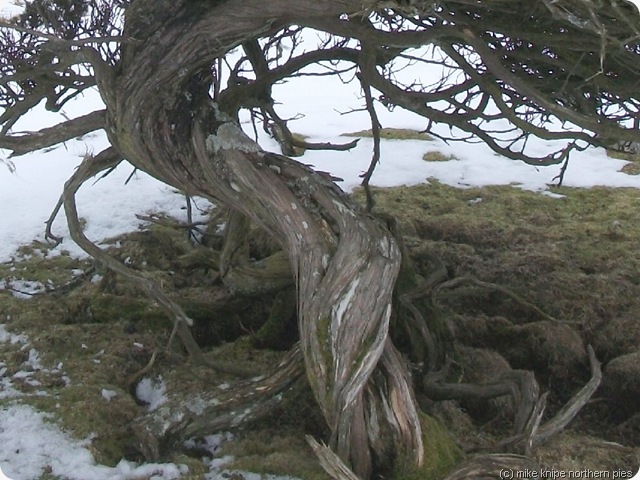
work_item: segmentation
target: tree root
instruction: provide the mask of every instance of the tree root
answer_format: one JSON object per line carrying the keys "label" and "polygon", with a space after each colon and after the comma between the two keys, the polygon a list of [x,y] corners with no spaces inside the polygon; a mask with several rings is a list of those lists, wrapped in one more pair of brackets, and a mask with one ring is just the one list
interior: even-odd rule
{"label": "tree root", "polygon": [[[71,237],[82,249],[103,265],[127,279],[134,285],[144,291],[168,312],[173,317],[176,331],[186,349],[193,360],[200,363],[206,363],[201,351],[190,332],[189,327],[192,323],[180,306],[167,297],[153,281],[132,270],[113,258],[88,239],[84,234],[78,215],[75,199],[75,195],[84,182],[95,174],[119,163],[122,159],[115,149],[111,147],[94,156],[88,155],[65,185],[61,200],[64,207]],[[53,213],[57,213],[57,206]]]}
{"label": "tree root", "polygon": [[308,435],[305,438],[312,449],[318,458],[320,464],[329,475],[336,480],[361,480],[342,460],[339,456],[332,451],[327,445],[317,442],[314,438]]}
{"label": "tree root", "polygon": [[238,427],[267,416],[283,399],[283,393],[290,389],[304,374],[304,364],[301,349],[297,345],[285,357],[272,374],[268,376],[240,382],[231,388],[223,390],[205,391],[196,396],[183,397],[173,396],[163,406],[136,421],[131,428],[137,440],[137,445],[140,451],[148,461],[158,461],[178,443],[185,439]]}
{"label": "tree root", "polygon": [[[570,423],[577,414],[586,404],[598,388],[602,379],[601,363],[597,360],[593,347],[588,346],[588,352],[591,369],[591,378],[587,384],[569,400],[561,410],[551,419],[538,428],[533,429],[528,436],[526,431],[513,437],[506,439],[498,444],[495,448],[500,449],[518,447],[524,445],[524,451],[533,449],[541,445],[560,432]],[[541,396],[539,402],[544,402]],[[536,413],[535,409],[532,414]]]}
{"label": "tree root", "polygon": [[512,370],[501,381],[485,384],[451,383],[441,383],[439,379],[443,376],[441,372],[424,375],[423,387],[427,396],[433,400],[440,400],[487,399],[503,396],[510,396],[518,409],[514,421],[514,430],[517,435],[524,432],[531,414],[534,410],[539,397],[539,387],[532,372],[520,370]]}
{"label": "tree root", "polygon": [[441,283],[433,288],[434,292],[435,293],[441,290],[457,288],[464,285],[473,285],[492,290],[497,291],[504,294],[523,306],[532,310],[538,315],[545,320],[556,323],[571,323],[561,321],[551,316],[532,303],[524,299],[512,290],[500,285],[493,283],[480,280],[472,276],[463,276]]}
{"label": "tree root", "polygon": [[[407,328],[417,332],[426,346],[427,354],[422,386],[426,395],[432,400],[488,399],[504,396],[511,397],[516,410],[513,426],[514,435],[495,444],[479,448],[492,454],[474,458],[466,462],[448,476],[446,480],[456,480],[482,478],[502,478],[499,471],[507,469],[517,470],[537,468],[529,458],[535,449],[563,430],[589,400],[601,382],[602,374],[600,365],[591,346],[587,347],[591,368],[591,380],[551,419],[542,423],[548,392],[542,394],[532,371],[512,370],[495,382],[485,384],[445,383],[450,358],[447,354],[447,345],[442,345],[443,340],[432,333],[426,320],[414,302],[425,295],[434,295],[439,291],[469,284],[501,292],[525,307],[530,309],[546,321],[561,322],[507,288],[468,276],[447,280],[444,265],[438,265],[428,279],[419,286],[399,296],[400,303],[407,309]],[[446,365],[440,368],[443,351]],[[525,455],[510,455],[503,452],[514,452]]]}

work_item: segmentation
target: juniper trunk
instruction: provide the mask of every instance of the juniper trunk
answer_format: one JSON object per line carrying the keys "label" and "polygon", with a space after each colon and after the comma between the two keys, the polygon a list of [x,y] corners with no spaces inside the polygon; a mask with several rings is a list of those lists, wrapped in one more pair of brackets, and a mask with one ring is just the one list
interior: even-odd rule
{"label": "juniper trunk", "polygon": [[401,454],[419,465],[423,454],[420,426],[408,373],[388,337],[392,290],[401,260],[399,249],[387,229],[368,216],[362,214],[334,184],[291,159],[264,151],[241,131],[236,120],[220,110],[209,97],[210,67],[215,57],[241,42],[279,27],[280,23],[312,16],[334,15],[346,9],[357,10],[359,2],[335,1],[241,1],[134,0],[127,11],[122,55],[116,76],[98,79],[108,111],[108,135],[113,145],[136,167],[185,192],[221,202],[249,217],[282,245],[289,257],[297,287],[301,343],[309,382],[332,433],[331,447],[362,479],[370,476],[373,469],[388,469]]}

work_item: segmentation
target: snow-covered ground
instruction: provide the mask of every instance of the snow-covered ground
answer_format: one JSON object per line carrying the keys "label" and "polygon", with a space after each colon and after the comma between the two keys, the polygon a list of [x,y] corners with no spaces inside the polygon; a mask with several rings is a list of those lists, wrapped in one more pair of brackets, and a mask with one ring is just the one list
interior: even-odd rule
{"label": "snow-covered ground", "polygon": [[[38,352],[30,347],[28,338],[18,332],[9,332],[0,324],[0,342],[30,352],[23,371],[6,378],[4,364],[0,359],[0,398],[15,398],[15,404],[0,406],[0,480],[7,477],[16,480],[39,479],[46,466],[56,477],[74,479],[125,479],[136,478],[173,479],[185,473],[185,466],[169,464],[135,464],[123,461],[115,467],[98,466],[86,446],[86,440],[72,439],[49,421],[46,415],[19,403],[20,393],[11,386],[16,375],[29,376],[31,372],[48,368],[57,374],[64,375],[62,366],[41,366]],[[409,185],[427,182],[430,177],[457,187],[512,184],[530,190],[545,191],[559,172],[559,166],[537,167],[499,157],[483,144],[447,143],[441,141],[387,140],[382,142],[381,163],[376,170],[371,183],[379,186]],[[98,132],[46,151],[9,159],[8,152],[0,150],[0,263],[15,258],[17,248],[36,239],[43,240],[44,224],[62,191],[63,185],[86,153],[99,152],[107,143],[104,132]],[[141,222],[134,215],[149,212],[164,212],[179,218],[185,218],[185,201],[183,196],[145,174],[138,172],[125,184],[132,171],[131,165],[123,164],[114,173],[94,184],[87,182],[78,194],[79,213],[86,221],[86,235],[96,241],[138,228]],[[304,117],[290,124],[293,130],[309,136],[311,141],[345,142],[350,140],[340,134],[368,128],[368,118],[365,112],[341,113],[362,105],[357,91],[334,80],[321,77],[299,79],[289,84],[276,87],[273,94],[284,104],[279,110],[284,118],[303,113]],[[593,148],[574,154],[564,180],[564,185],[587,188],[596,185],[640,188],[640,176],[626,175],[619,170],[628,162],[609,158],[602,149]],[[367,169],[371,156],[371,140],[365,138],[350,152],[307,152],[300,161],[343,178],[342,187],[350,191],[360,183],[359,175]],[[424,119],[397,109],[392,113],[383,110],[379,112],[384,127],[424,129]],[[32,131],[55,123],[61,118],[42,110],[17,124],[13,131]],[[98,95],[93,92],[80,97],[65,107],[65,115],[74,117],[101,104]],[[66,238],[51,254],[65,250],[81,257],[82,253],[70,240],[62,212],[54,225],[54,232]],[[156,407],[162,400],[162,386],[149,379],[139,394]],[[435,150],[454,157],[450,161],[428,162],[422,160],[423,153]],[[18,11],[11,1],[0,0],[0,15]],[[218,460],[211,463],[211,478],[217,478],[223,461]],[[532,142],[532,148],[547,152],[552,145],[538,140]],[[261,144],[267,149],[278,150],[274,141],[261,137]],[[219,439],[211,439],[212,452],[215,448]],[[113,392],[104,391],[105,402]],[[0,323],[6,316],[0,311]]]}

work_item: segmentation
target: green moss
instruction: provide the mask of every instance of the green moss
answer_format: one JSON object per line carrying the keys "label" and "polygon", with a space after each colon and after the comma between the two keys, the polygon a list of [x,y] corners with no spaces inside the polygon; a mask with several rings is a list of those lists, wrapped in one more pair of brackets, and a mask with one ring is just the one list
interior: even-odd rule
{"label": "green moss", "polygon": [[240,438],[227,445],[224,449],[224,454],[233,455],[234,461],[225,467],[229,470],[241,470],[264,474],[292,476],[306,480],[327,480],[331,478],[320,466],[314,454],[304,441],[304,437],[293,432],[280,432],[277,436],[273,436],[273,430],[263,430],[259,431],[248,432]]}
{"label": "green moss", "polygon": [[104,323],[116,321],[141,321],[150,316],[156,320],[162,314],[156,309],[150,309],[149,301],[140,299],[116,295],[96,293],[90,300],[88,308],[93,312],[92,317],[94,323]]}
{"label": "green moss", "polygon": [[[96,385],[85,384],[60,388],[52,395],[47,397],[35,396],[22,399],[23,403],[28,404],[40,411],[52,414],[51,420],[59,424],[62,429],[74,438],[79,439],[87,439],[91,438],[90,449],[98,462],[111,466],[115,465],[130,452],[134,444],[134,440],[129,429],[130,424],[141,412],[141,407],[137,406],[130,395],[126,392],[111,385]],[[103,398],[101,392],[103,388],[116,391],[117,395],[109,401]]]}
{"label": "green moss", "polygon": [[[306,149],[301,147],[294,146],[291,150],[290,155],[288,156],[292,156],[296,157],[301,156],[306,152]],[[308,136],[301,134],[293,132],[292,131],[292,136],[295,141],[301,142],[305,142],[308,137]]]}
{"label": "green moss", "polygon": [[424,454],[425,456],[424,464],[420,467],[416,467],[401,459],[396,463],[396,467],[393,476],[393,480],[437,480],[443,478],[462,458],[462,452],[454,442],[445,426],[440,423],[437,419],[424,414],[420,414],[420,419],[423,435]]}
{"label": "green moss", "polygon": [[[613,321],[640,317],[640,303],[629,300],[640,295],[640,259],[629,253],[640,250],[640,195],[637,189],[590,188],[582,189],[563,187],[551,189],[555,197],[508,186],[458,189],[430,180],[430,184],[389,189],[374,189],[376,205],[373,213],[384,212],[395,216],[418,273],[426,278],[434,269],[430,258],[435,255],[443,261],[450,278],[466,275],[507,287],[558,320],[572,323],[586,342],[596,346],[596,352],[602,359],[627,351],[631,342],[612,344],[610,333],[605,333]],[[502,317],[518,324],[541,320],[539,314],[501,293],[474,286],[439,291],[435,300],[449,319],[452,315]],[[364,204],[364,194],[358,190],[353,197]],[[638,339],[638,333],[627,337]]]}
{"label": "green moss", "polygon": [[[396,284],[398,290],[406,293],[434,270],[433,256],[443,259],[451,278],[467,274],[508,287],[560,320],[576,324],[585,341],[593,344],[602,362],[628,348],[637,348],[637,319],[640,315],[640,260],[632,253],[640,250],[640,195],[636,189],[552,189],[564,198],[555,198],[510,187],[455,189],[433,181],[428,185],[375,190],[377,209],[395,216],[415,268],[402,271]],[[8,291],[0,291],[0,312],[7,316],[8,330],[27,333],[46,367],[64,362],[64,373],[71,378],[71,386],[65,388],[59,377],[34,374],[50,396],[19,399],[53,415],[77,439],[96,433],[92,448],[99,461],[114,464],[133,443],[125,428],[133,417],[145,412],[127,393],[123,380],[146,365],[154,349],[163,350],[171,327],[164,314],[126,285],[105,293],[98,284],[83,282],[62,294],[37,295],[28,301],[16,299]],[[175,275],[163,277],[172,295],[191,309],[189,314],[215,326],[217,322],[235,323],[250,331],[244,318],[231,318],[231,311],[211,316],[210,303],[197,301],[213,294],[218,285],[202,272],[190,270],[187,274],[175,267],[174,257],[190,250],[183,233],[165,229],[160,236],[142,235],[122,241],[121,260],[129,256],[137,269],[175,268]],[[302,439],[307,431],[292,425],[292,432],[282,432],[282,417],[311,417],[306,413],[319,410],[311,398],[287,408],[260,433],[243,435],[244,451],[228,452],[238,456],[234,468],[320,479],[326,478]],[[428,297],[420,308],[434,332],[445,325],[438,319],[478,319],[481,313],[489,324],[502,316],[504,323],[497,322],[494,332],[500,333],[500,326],[539,320],[538,315],[498,293],[475,287],[439,291],[433,303],[444,315],[430,318]],[[426,462],[419,470],[399,462],[394,479],[418,479],[441,478],[461,457],[443,425],[430,417],[422,417]],[[66,257],[50,257],[41,253],[44,246],[35,244],[23,250],[26,260],[0,265],[0,278],[22,278],[58,284],[75,278],[70,269],[88,270],[91,264]],[[196,392],[231,380],[182,362],[180,357],[160,355],[149,375],[163,374],[169,391]],[[254,349],[248,337],[207,351],[208,358],[231,362],[263,374],[278,363],[282,354]],[[330,316],[317,320],[316,331],[327,366],[332,364],[330,345]],[[0,356],[14,372],[26,359],[16,346],[0,345]],[[189,459],[194,478],[207,469],[196,459]],[[119,392],[109,403],[101,395],[102,388]],[[618,328],[616,320],[627,318],[629,328]],[[188,463],[176,452],[174,462]],[[88,308],[92,316],[79,316]],[[73,309],[74,302],[86,308]],[[133,322],[133,330],[124,327]]]}
{"label": "green moss", "polygon": [[[393,128],[382,128],[380,131],[380,139],[397,140],[417,140],[430,141],[434,138],[426,133],[411,129]],[[372,131],[370,130],[364,130],[342,134],[345,136],[356,137],[372,137]]]}
{"label": "green moss", "polygon": [[54,288],[72,281],[78,274],[91,268],[90,262],[74,259],[66,255],[49,256],[49,245],[41,242],[32,242],[34,243],[18,248],[17,257],[15,261],[0,264],[0,279],[13,279],[40,282],[48,288]]}
{"label": "green moss", "polygon": [[617,151],[608,149],[607,154],[610,158],[614,158],[619,159],[631,161],[640,161],[640,154],[636,153]]}
{"label": "green moss", "polygon": [[289,288],[277,293],[272,306],[268,319],[260,328],[252,338],[253,345],[262,348],[277,348],[282,349],[287,347],[295,341],[295,335],[291,335],[296,329],[291,320],[295,313],[297,302],[295,289]]}
{"label": "green moss", "polygon": [[[330,326],[331,319],[327,316],[318,320],[316,326],[316,334],[321,353],[325,365],[331,369],[333,366],[333,359],[331,351]],[[311,389],[317,392],[321,391],[319,385],[315,384],[315,378],[311,377],[308,381],[312,382]],[[333,401],[330,391],[327,391],[325,401],[326,405],[331,405]],[[331,379],[332,371],[327,372],[327,376]]]}

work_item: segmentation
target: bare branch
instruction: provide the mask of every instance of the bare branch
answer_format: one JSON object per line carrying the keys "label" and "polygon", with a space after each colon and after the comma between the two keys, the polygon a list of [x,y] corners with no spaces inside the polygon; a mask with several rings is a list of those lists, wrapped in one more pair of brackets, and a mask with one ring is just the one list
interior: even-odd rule
{"label": "bare branch", "polygon": [[84,135],[90,132],[104,128],[105,124],[105,110],[99,110],[58,124],[52,127],[45,128],[36,132],[29,132],[21,134],[5,135],[0,135],[0,148],[11,150],[12,152],[11,156],[18,156],[55,145]]}
{"label": "bare branch", "polygon": [[[369,183],[376,167],[380,161],[380,133],[381,125],[378,118],[373,101],[370,85],[364,79],[361,74],[357,75],[364,93],[366,109],[370,117],[371,130],[373,139],[373,155],[368,170],[360,177],[364,179],[361,184],[364,187],[366,195],[366,208],[369,213],[372,210],[375,204],[372,194],[369,187]],[[363,55],[367,54],[366,50]]]}

